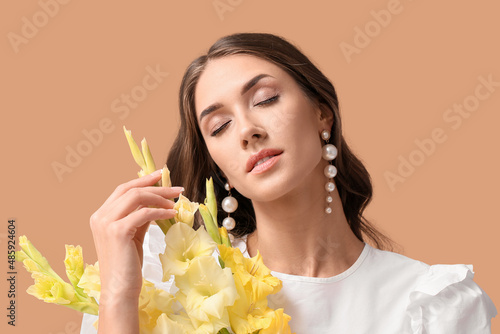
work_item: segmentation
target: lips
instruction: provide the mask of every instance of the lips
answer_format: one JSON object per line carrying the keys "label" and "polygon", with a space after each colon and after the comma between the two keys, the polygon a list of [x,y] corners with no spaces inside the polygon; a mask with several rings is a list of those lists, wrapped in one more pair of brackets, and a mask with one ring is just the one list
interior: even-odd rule
{"label": "lips", "polygon": [[262,163],[266,160],[274,156],[280,155],[283,151],[278,149],[263,149],[249,158],[246,165],[246,171],[249,172],[257,165],[261,164]]}

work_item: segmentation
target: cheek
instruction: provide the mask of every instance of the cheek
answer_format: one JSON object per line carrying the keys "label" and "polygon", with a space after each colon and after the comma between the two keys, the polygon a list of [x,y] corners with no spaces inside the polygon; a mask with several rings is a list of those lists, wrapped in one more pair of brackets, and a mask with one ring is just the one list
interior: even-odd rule
{"label": "cheek", "polygon": [[292,145],[288,145],[290,149],[294,150],[294,156],[302,162],[309,164],[316,164],[321,160],[323,143],[321,139],[317,121],[315,117],[314,111],[307,103],[297,104],[296,109],[293,109],[293,113],[284,114],[284,121],[281,127],[282,132],[277,134]]}
{"label": "cheek", "polygon": [[221,170],[229,179],[234,179],[232,177],[241,165],[237,160],[238,154],[238,147],[234,147],[234,141],[227,142],[220,140],[216,143],[207,143],[207,147],[210,155],[214,161]]}
{"label": "cheek", "polygon": [[291,101],[281,108],[279,114],[275,116],[270,124],[276,135],[280,138],[285,138],[294,142],[302,143],[306,145],[310,145],[313,143],[318,144],[319,140],[319,133],[318,124],[313,110],[309,104],[299,99],[297,100]]}
{"label": "cheek", "polygon": [[299,136],[295,139],[295,145],[296,151],[295,155],[298,159],[297,163],[301,163],[312,166],[316,166],[320,162],[322,158],[322,144],[319,138],[315,134],[315,132],[303,132],[303,135]]}

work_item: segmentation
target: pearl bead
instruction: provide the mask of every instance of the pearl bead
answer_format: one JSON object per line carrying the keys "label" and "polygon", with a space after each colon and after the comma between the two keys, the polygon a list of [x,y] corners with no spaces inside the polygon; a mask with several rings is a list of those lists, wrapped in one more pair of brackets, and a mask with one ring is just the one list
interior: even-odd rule
{"label": "pearl bead", "polygon": [[321,135],[322,139],[326,141],[327,140],[330,138],[330,132],[326,130],[323,130],[321,133]]}
{"label": "pearl bead", "polygon": [[332,203],[333,199],[332,196],[328,196],[327,195],[326,200],[328,203]]}
{"label": "pearl bead", "polygon": [[237,210],[238,204],[237,200],[234,197],[230,196],[229,196],[224,198],[221,204],[223,210],[228,213],[231,213]]}
{"label": "pearl bead", "polygon": [[233,217],[227,217],[223,220],[222,225],[229,231],[235,228],[236,223]]}
{"label": "pearl bead", "polygon": [[323,146],[323,154],[322,152],[323,159],[330,161],[334,159],[337,155],[337,148],[332,144],[327,144]]}
{"label": "pearl bead", "polygon": [[328,182],[327,184],[326,182],[325,188],[327,192],[332,192],[335,188],[335,184],[332,182]]}
{"label": "pearl bead", "polygon": [[229,240],[232,242],[230,243],[234,242],[235,237],[230,233],[227,235],[229,236]]}
{"label": "pearl bead", "polygon": [[230,187],[229,183],[225,183],[225,187],[224,185],[226,191],[230,191],[231,188]]}
{"label": "pearl bead", "polygon": [[332,210],[330,207],[327,207],[325,210],[325,211],[327,214],[331,214]]}
{"label": "pearl bead", "polygon": [[324,173],[326,177],[331,178],[335,177],[337,175],[337,171],[336,167],[330,164],[326,166],[324,170]]}

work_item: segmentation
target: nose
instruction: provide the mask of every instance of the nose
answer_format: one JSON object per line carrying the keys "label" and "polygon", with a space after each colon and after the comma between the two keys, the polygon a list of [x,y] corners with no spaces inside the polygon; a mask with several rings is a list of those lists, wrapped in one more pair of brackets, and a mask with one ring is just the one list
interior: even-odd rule
{"label": "nose", "polygon": [[258,124],[247,117],[242,117],[244,118],[240,118],[240,144],[243,149],[247,149],[249,145],[255,144],[257,142],[267,137],[266,131]]}

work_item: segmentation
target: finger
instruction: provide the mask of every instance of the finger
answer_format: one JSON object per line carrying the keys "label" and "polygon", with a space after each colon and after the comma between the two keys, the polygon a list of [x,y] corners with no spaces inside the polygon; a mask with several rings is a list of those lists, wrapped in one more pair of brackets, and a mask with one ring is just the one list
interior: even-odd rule
{"label": "finger", "polygon": [[161,196],[168,199],[171,199],[179,197],[179,194],[186,190],[182,187],[168,187],[148,186],[150,187],[137,188],[133,188],[128,191],[130,191],[134,189],[141,189]]}
{"label": "finger", "polygon": [[112,203],[106,216],[106,221],[113,221],[121,219],[138,209],[139,206],[143,207],[147,207],[149,206],[167,209],[172,209],[175,204],[173,201],[166,198],[151,191],[148,191],[142,188],[133,188],[113,203]]}
{"label": "finger", "polygon": [[177,211],[172,209],[156,208],[144,207],[133,212],[127,216],[119,220],[114,223],[114,227],[118,229],[122,233],[126,233],[131,239],[135,237],[137,230],[150,222],[154,220],[163,219],[169,219],[174,217]]}
{"label": "finger", "polygon": [[136,187],[141,187],[152,186],[156,184],[160,180],[161,176],[161,170],[157,170],[157,171],[139,178],[128,181],[117,186],[111,195],[107,199],[102,206],[104,206],[114,201],[125,193],[130,189]]}
{"label": "finger", "polygon": [[[165,199],[172,199],[178,197],[181,192],[185,189],[181,187],[164,187],[148,186],[150,187],[138,188],[134,188],[130,189],[124,194],[113,202],[105,206],[103,205],[99,210],[99,215],[103,217],[107,217],[107,221],[112,221],[123,217],[138,208],[139,204],[145,206],[149,205],[167,208],[171,208],[172,201],[167,202],[163,201],[159,198],[156,198],[145,195],[148,193],[152,195],[156,195]],[[109,217],[115,218],[110,220]],[[119,210],[117,215],[116,210]],[[145,200],[149,202],[142,202]],[[123,205],[128,203],[128,205]]]}

